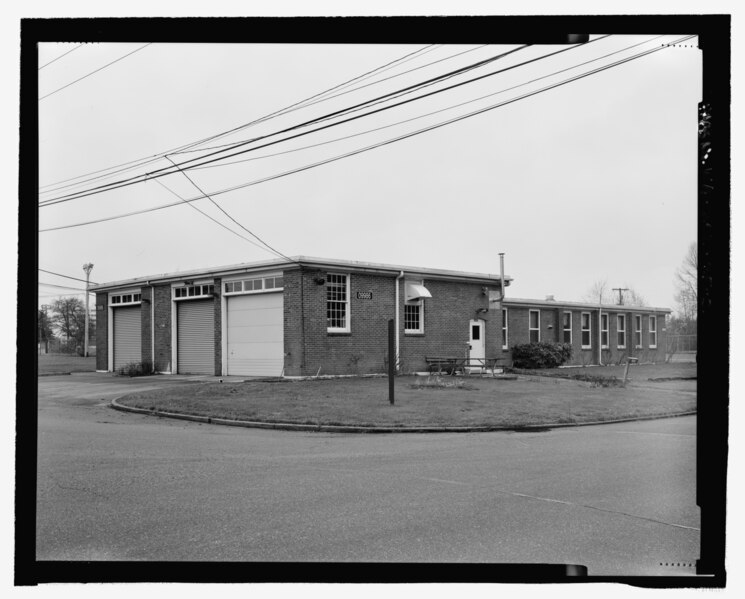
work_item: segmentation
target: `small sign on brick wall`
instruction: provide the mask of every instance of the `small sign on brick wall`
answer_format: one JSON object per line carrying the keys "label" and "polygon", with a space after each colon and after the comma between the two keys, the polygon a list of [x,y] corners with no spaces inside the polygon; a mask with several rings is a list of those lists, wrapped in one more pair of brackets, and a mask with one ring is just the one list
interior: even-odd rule
{"label": "small sign on brick wall", "polygon": [[358,291],[356,294],[357,299],[366,299],[370,300],[373,296],[372,292],[368,291],[366,292]]}

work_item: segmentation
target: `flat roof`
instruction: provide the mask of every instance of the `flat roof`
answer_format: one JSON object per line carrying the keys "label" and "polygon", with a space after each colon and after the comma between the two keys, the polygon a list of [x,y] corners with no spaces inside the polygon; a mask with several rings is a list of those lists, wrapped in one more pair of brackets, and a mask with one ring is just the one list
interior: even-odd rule
{"label": "flat roof", "polygon": [[[318,258],[303,256],[295,256],[288,259],[278,259],[209,268],[205,268],[146,276],[98,284],[89,286],[91,291],[100,291],[137,286],[144,284],[174,282],[192,278],[207,277],[218,277],[276,269],[293,269],[298,267],[348,270],[358,272],[397,275],[402,271],[407,275],[424,275],[430,278],[474,281],[494,283],[500,281],[500,274],[478,273],[388,264]],[[506,287],[514,278],[504,275]]]}
{"label": "flat roof", "polygon": [[580,302],[557,300],[542,300],[522,298],[512,298],[508,296],[504,298],[504,304],[509,305],[511,304],[520,305],[555,308],[580,308],[590,310],[594,310],[601,309],[607,312],[632,311],[659,312],[671,313],[673,311],[669,308],[635,305],[601,304],[584,302]]}

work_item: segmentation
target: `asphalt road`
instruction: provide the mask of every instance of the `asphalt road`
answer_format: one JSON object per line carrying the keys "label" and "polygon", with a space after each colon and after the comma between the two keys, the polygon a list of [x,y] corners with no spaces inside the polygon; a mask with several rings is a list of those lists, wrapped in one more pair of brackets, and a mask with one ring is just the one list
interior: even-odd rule
{"label": "asphalt road", "polygon": [[590,575],[693,575],[699,552],[699,513],[695,501],[695,417],[523,433],[509,432],[466,434],[336,434],[256,430],[201,424],[118,412],[107,406],[111,398],[154,384],[185,384],[175,379],[120,379],[99,373],[39,378],[37,560],[99,560],[569,563],[587,565]]}

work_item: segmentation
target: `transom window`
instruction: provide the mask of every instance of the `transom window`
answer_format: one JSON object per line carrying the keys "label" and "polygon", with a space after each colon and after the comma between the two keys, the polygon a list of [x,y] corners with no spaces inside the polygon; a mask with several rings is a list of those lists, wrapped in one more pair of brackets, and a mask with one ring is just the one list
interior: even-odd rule
{"label": "transom window", "polygon": [[588,312],[581,312],[581,347],[584,349],[591,349],[591,314]]}
{"label": "transom window", "polygon": [[283,276],[273,276],[269,277],[257,277],[236,281],[224,282],[224,290],[226,294],[243,293],[251,293],[267,291],[275,291],[283,288]]}
{"label": "transom window", "polygon": [[203,297],[212,296],[214,292],[214,284],[202,284],[200,285],[191,285],[174,288],[174,295],[175,299],[184,298]]}
{"label": "transom window", "polygon": [[327,324],[327,328],[328,332],[350,332],[349,303],[349,275],[341,274],[328,273],[326,277]]}
{"label": "transom window", "polygon": [[617,347],[620,349],[624,349],[626,345],[625,339],[626,331],[626,319],[624,314],[618,314],[617,317]]}
{"label": "transom window", "polygon": [[115,305],[130,304],[134,304],[141,303],[141,293],[132,293],[127,293],[112,295],[110,295],[110,304]]}
{"label": "transom window", "polygon": [[572,343],[572,312],[563,312],[562,320],[563,336],[563,342],[570,344]]}
{"label": "transom window", "polygon": [[649,315],[649,347],[653,349],[657,347],[657,328],[656,326],[657,320],[656,316]]}
{"label": "transom window", "polygon": [[529,310],[529,339],[530,343],[536,343],[540,341],[540,310]]}
{"label": "transom window", "polygon": [[642,348],[642,315],[634,315],[635,328],[634,329],[634,342],[635,348]]}

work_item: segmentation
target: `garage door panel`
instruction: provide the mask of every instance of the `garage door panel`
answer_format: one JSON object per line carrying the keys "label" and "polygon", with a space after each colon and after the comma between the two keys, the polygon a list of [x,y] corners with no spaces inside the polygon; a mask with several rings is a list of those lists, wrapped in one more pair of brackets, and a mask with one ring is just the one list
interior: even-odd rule
{"label": "garage door panel", "polygon": [[142,360],[141,349],[141,307],[137,306],[114,308],[113,312],[114,328],[113,332],[114,340],[114,354],[113,365],[115,370],[131,363],[138,363]]}
{"label": "garage door panel", "polygon": [[177,348],[178,372],[182,374],[202,374],[215,375],[214,300],[189,300],[178,302],[177,315]]}
{"label": "garage door panel", "polygon": [[281,293],[268,293],[264,294],[233,296],[227,299],[227,363],[229,375],[264,376],[280,376],[284,366],[283,307],[283,297]]}

